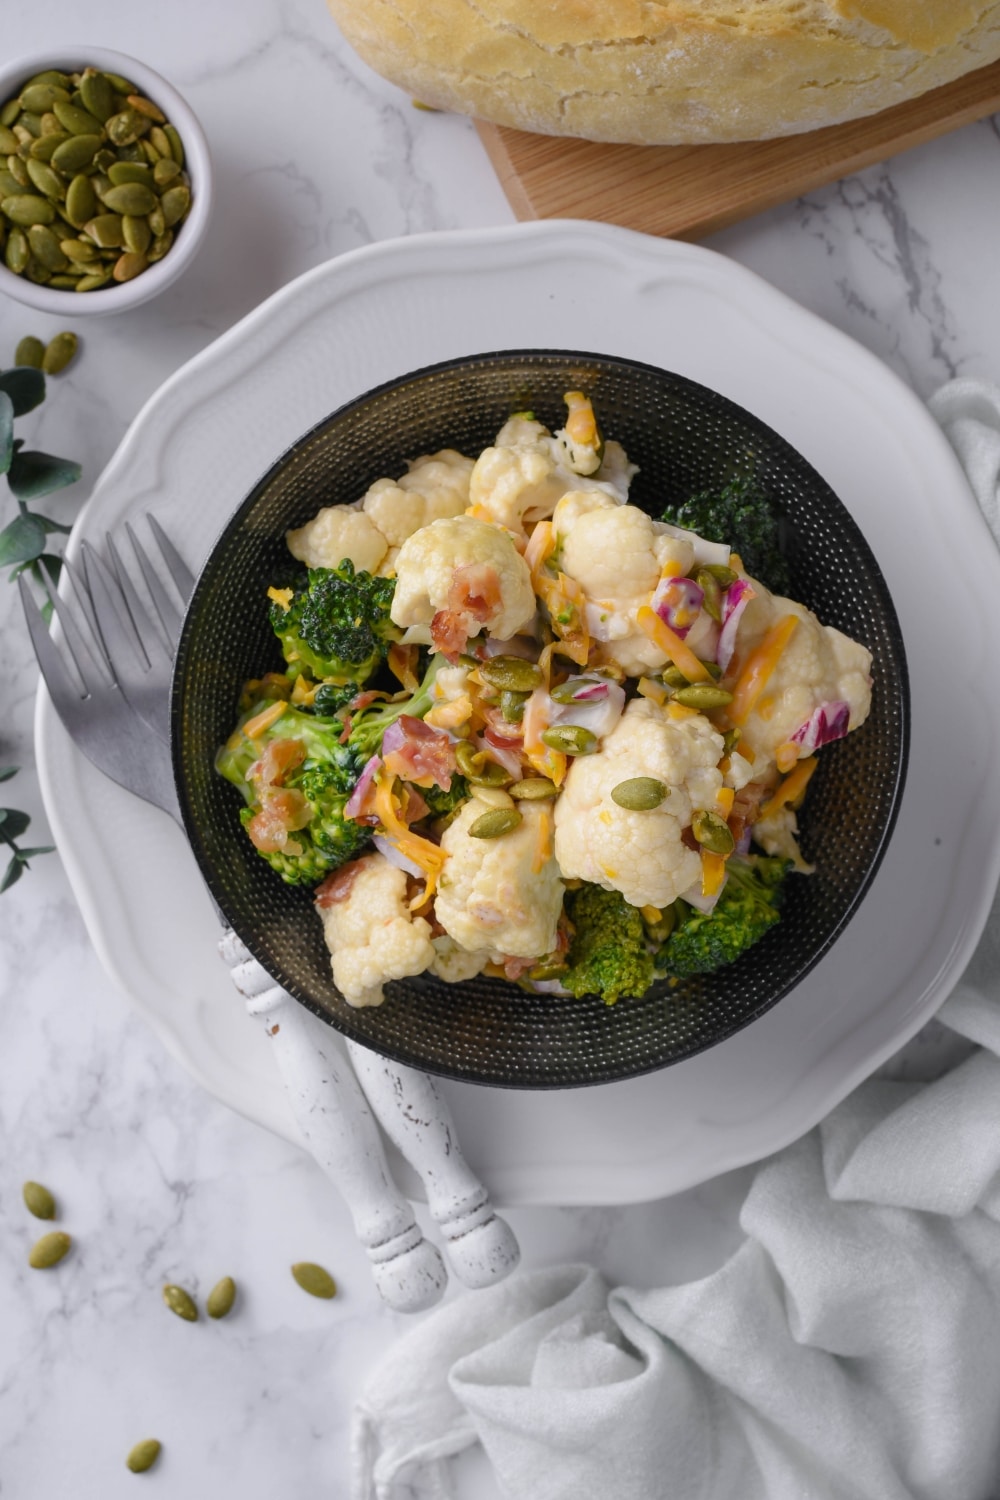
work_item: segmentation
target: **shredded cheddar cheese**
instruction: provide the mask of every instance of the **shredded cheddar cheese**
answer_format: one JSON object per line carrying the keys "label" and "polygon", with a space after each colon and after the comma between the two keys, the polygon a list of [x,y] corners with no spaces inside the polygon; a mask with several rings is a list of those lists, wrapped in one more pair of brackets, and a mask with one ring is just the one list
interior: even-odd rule
{"label": "shredded cheddar cheese", "polygon": [[247,721],[243,728],[243,734],[252,740],[259,737],[284,714],[288,705],[284,700],[269,705]]}
{"label": "shredded cheddar cheese", "polygon": [[744,725],[772,675],[783,652],[799,623],[799,616],[789,613],[776,623],[749,655],[733,688],[733,699],[728,708],[729,720],[736,726]]}
{"label": "shredded cheddar cheese", "polygon": [[647,605],[638,610],[636,618],[639,627],[668,659],[680,670],[690,683],[709,680],[711,675],[706,667],[680,637]]}
{"label": "shredded cheddar cheese", "polygon": [[725,858],[702,848],[701,854],[702,868],[702,896],[709,897],[714,895],[720,890],[725,878]]}
{"label": "shredded cheddar cheese", "polygon": [[761,819],[769,817],[786,805],[795,806],[804,793],[807,785],[818,764],[815,755],[800,761],[790,773],[779,785],[769,800],[761,806],[759,815]]}

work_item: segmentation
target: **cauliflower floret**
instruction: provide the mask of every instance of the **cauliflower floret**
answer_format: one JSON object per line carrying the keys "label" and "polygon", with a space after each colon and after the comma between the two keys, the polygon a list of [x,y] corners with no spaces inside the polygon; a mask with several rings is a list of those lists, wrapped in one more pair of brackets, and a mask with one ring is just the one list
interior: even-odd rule
{"label": "cauliflower floret", "polygon": [[475,795],[462,808],[442,836],[441,846],[449,856],[439,881],[435,907],[436,918],[461,948],[474,953],[485,953],[497,960],[505,956],[540,957],[555,949],[564,888],[557,862],[543,846],[547,831],[541,820],[552,816],[542,805],[528,801],[520,803],[522,822],[511,831],[495,839],[472,838],[467,831],[472,822],[490,809]]}
{"label": "cauliflower floret", "polygon": [[636,624],[637,611],[648,604],[663,574],[686,574],[694,563],[694,546],[684,537],[676,536],[637,507],[618,504],[602,492],[575,490],[560,498],[553,515],[559,568],[581,586],[587,598],[586,616],[591,635],[602,644],[602,658],[618,663],[628,675],[636,676],[663,667],[666,657]]}
{"label": "cauliflower floret", "polygon": [[[754,778],[759,780],[763,771],[775,764],[776,752],[822,703],[847,702],[849,709],[849,731],[859,727],[867,718],[871,703],[871,655],[866,648],[832,627],[824,626],[805,606],[784,597],[773,595],[757,580],[750,580],[757,595],[747,606],[739,625],[736,648],[742,661],[761,642],[769,630],[790,613],[799,620],[758,700],[742,725],[741,747],[748,746],[753,753]],[[803,746],[800,757],[812,752]]]}
{"label": "cauliflower floret", "polygon": [[390,548],[398,548],[413,533],[437,519],[462,514],[469,503],[469,483],[474,461],[451,449],[445,449],[434,454],[421,456],[410,463],[406,474],[397,480],[380,478],[367,490],[362,502],[363,510],[385,538]]}
{"label": "cauliflower floret", "polygon": [[466,638],[484,631],[506,641],[535,617],[536,603],[529,569],[507,533],[484,521],[465,515],[436,520],[411,536],[403,543],[396,561],[397,582],[391,609],[392,620],[401,627],[430,627],[429,638],[441,649],[451,654],[462,649]]}
{"label": "cauliflower floret", "polygon": [[382,1004],[384,982],[422,973],[436,961],[436,952],[431,941],[431,926],[423,917],[412,918],[407,905],[407,876],[378,853],[372,853],[340,869],[334,880],[321,886],[317,906],[321,915],[335,983],[349,1005],[363,1007]]}
{"label": "cauliflower floret", "polygon": [[490,960],[490,955],[485,951],[470,952],[459,946],[451,936],[446,934],[433,939],[435,958],[431,966],[430,972],[449,983],[458,983],[479,975]]}
{"label": "cauliflower floret", "polygon": [[293,556],[310,568],[336,568],[345,558],[349,558],[357,570],[376,573],[387,552],[387,543],[383,534],[363,511],[347,506],[332,506],[321,509],[313,519],[300,528],[286,532],[286,542]]}
{"label": "cauliflower floret", "polygon": [[[723,781],[717,765],[723,750],[722,737],[702,714],[674,716],[646,698],[635,698],[598,753],[573,759],[555,810],[555,856],[564,875],[618,890],[631,905],[665,908],[700,878],[701,856],[682,842],[681,835],[696,810],[718,811],[717,795]],[[641,811],[622,808],[610,795],[621,782],[642,776],[655,778],[668,788],[668,795],[656,809]]]}
{"label": "cauliflower floret", "polygon": [[554,462],[548,454],[528,446],[496,446],[484,449],[477,460],[470,479],[469,494],[471,513],[519,535],[524,535],[525,523],[548,517],[567,487],[567,480],[558,473]]}

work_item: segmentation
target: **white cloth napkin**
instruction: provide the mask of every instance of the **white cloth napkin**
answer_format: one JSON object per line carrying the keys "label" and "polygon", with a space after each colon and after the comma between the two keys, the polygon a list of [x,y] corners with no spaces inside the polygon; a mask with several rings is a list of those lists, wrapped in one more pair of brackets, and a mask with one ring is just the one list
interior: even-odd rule
{"label": "white cloth napkin", "polygon": [[[1000,910],[997,905],[973,961],[937,1019],[974,1046],[945,1075],[924,1084],[870,1078],[804,1138],[758,1167],[741,1212],[745,1241],[725,1265],[703,1280],[646,1291],[609,1287],[595,1269],[580,1264],[529,1271],[434,1311],[395,1345],[371,1378],[354,1412],[354,1500],[389,1500],[401,1479],[442,1500],[453,1494],[448,1456],[481,1441],[503,1494],[514,1500],[886,1500],[989,1500],[1000,1491]],[[993,532],[1000,541],[1000,387],[959,379],[937,392],[929,407],[953,443]]]}

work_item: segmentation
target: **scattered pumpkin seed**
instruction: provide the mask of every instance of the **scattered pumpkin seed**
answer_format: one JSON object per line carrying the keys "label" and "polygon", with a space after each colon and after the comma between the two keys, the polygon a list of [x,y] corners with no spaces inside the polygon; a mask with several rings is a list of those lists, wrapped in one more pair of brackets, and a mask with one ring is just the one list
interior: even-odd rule
{"label": "scattered pumpkin seed", "polygon": [[[514,656],[498,655],[479,664],[478,673],[483,682],[497,691],[508,690],[529,693],[542,684],[543,678],[542,670],[533,662]],[[167,200],[176,189],[164,194],[163,204],[165,215],[167,211]]]}
{"label": "scattered pumpkin seed", "polygon": [[487,808],[496,809],[512,809],[514,804],[508,792],[499,787],[485,786],[478,786],[473,789],[473,796]]}
{"label": "scattered pumpkin seed", "polygon": [[[175,233],[190,211],[191,193],[180,136],[155,100],[150,100],[119,75],[88,66],[80,72],[43,71],[23,85],[18,96],[0,104],[0,249],[8,269],[37,283],[75,291],[133,279],[170,252]],[[104,273],[79,271],[99,258],[87,254],[92,251],[123,250]],[[51,234],[22,234],[38,226],[51,230]]]}
{"label": "scattered pumpkin seed", "polygon": [[506,689],[501,692],[500,699],[501,715],[506,722],[517,723],[522,722],[525,706],[530,694],[525,692],[519,692]]}
{"label": "scattered pumpkin seed", "polygon": [[732,702],[732,693],[711,683],[695,683],[677,689],[673,695],[673,701],[690,708],[706,711],[725,706]]}
{"label": "scattered pumpkin seed", "polygon": [[691,826],[695,839],[709,852],[725,856],[732,852],[735,846],[735,840],[727,823],[718,815],[706,810],[699,810],[693,814]]}
{"label": "scattered pumpkin seed", "polygon": [[292,1265],[291,1273],[298,1285],[311,1296],[324,1299],[331,1299],[335,1296],[337,1288],[334,1279],[326,1269],[314,1263],[300,1262]]}
{"label": "scattered pumpkin seed", "polygon": [[149,1438],[136,1443],[130,1451],[126,1458],[126,1466],[132,1473],[143,1473],[148,1471],[156,1462],[162,1450],[162,1444],[157,1439]]}
{"label": "scattered pumpkin seed", "polygon": [[668,794],[667,788],[663,782],[653,777],[641,776],[625,780],[617,784],[611,791],[611,797],[621,807],[628,810],[652,810],[660,806]]}
{"label": "scattered pumpkin seed", "polygon": [[552,781],[544,777],[529,777],[514,783],[509,787],[509,795],[516,800],[534,801],[554,798],[557,794],[557,789]]}
{"label": "scattered pumpkin seed", "polygon": [[482,839],[493,839],[498,838],[512,831],[522,822],[522,815],[515,807],[491,809],[473,820],[468,826],[467,831],[470,837]]}
{"label": "scattered pumpkin seed", "polygon": [[[41,369],[46,346],[35,336],[26,336],[19,341],[15,351],[14,362],[16,366],[25,366]],[[28,1189],[44,1192],[48,1191],[40,1188],[38,1184],[29,1182],[24,1185],[25,1200],[31,1212],[42,1218],[52,1217],[52,1213],[37,1213],[28,1200]]]}
{"label": "scattered pumpkin seed", "polygon": [[194,1322],[198,1320],[198,1311],[197,1306],[190,1294],[183,1288],[174,1284],[165,1284],[162,1291],[163,1300],[170,1310],[185,1321]]}
{"label": "scattered pumpkin seed", "polygon": [[70,1250],[72,1241],[69,1235],[61,1231],[51,1231],[39,1239],[31,1248],[28,1258],[30,1267],[38,1269],[47,1269],[59,1264]]}
{"label": "scattered pumpkin seed", "polygon": [[550,689],[550,695],[554,701],[565,704],[575,701],[575,694],[588,685],[597,685],[603,680],[596,676],[586,676],[567,679],[565,682],[558,684]]}
{"label": "scattered pumpkin seed", "polygon": [[63,372],[75,357],[78,346],[77,335],[70,331],[63,331],[54,336],[49,342],[45,349],[42,366],[45,373],[55,375]]}
{"label": "scattered pumpkin seed", "polygon": [[695,575],[695,581],[703,592],[702,607],[711,619],[721,623],[721,598],[722,592],[719,582],[706,566],[698,569]]}
{"label": "scattered pumpkin seed", "polygon": [[741,738],[742,732],[739,727],[733,727],[725,732],[723,736],[723,750],[725,755],[731,755],[738,745]]}
{"label": "scattered pumpkin seed", "polygon": [[219,1319],[228,1315],[234,1305],[236,1294],[236,1284],[232,1277],[227,1276],[219,1281],[212,1289],[206,1300],[206,1310],[209,1316],[214,1319]]}
{"label": "scattered pumpkin seed", "polygon": [[593,753],[598,747],[599,742],[597,736],[591,731],[582,726],[567,724],[559,724],[551,727],[542,732],[540,737],[546,745],[564,754],[576,756]]}
{"label": "scattered pumpkin seed", "polygon": [[[30,1213],[35,1217],[42,1220],[52,1220],[57,1212],[54,1196],[44,1185],[29,1180],[23,1184],[22,1194],[25,1205]],[[41,341],[29,337],[20,342],[15,358],[16,365],[34,365],[34,360],[24,357],[24,346],[30,344],[41,346]]]}

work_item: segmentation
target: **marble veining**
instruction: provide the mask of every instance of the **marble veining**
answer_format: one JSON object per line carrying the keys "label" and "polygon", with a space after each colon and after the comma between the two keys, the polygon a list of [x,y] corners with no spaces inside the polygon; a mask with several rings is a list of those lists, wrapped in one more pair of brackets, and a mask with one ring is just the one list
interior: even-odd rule
{"label": "marble veining", "polygon": [[[366,1371],[407,1323],[379,1302],[347,1212],[312,1159],[225,1109],[175,1062],[101,971],[56,855],[45,856],[0,902],[0,1498],[10,1500],[72,1493],[76,1500],[112,1500],[136,1493],[123,1456],[140,1436],[164,1442],[163,1460],[148,1480],[161,1496],[248,1500],[346,1494],[349,1406]],[[202,117],[220,180],[217,211],[199,262],[166,298],[119,317],[79,322],[82,356],[20,429],[32,444],[81,460],[84,480],[50,503],[57,518],[70,521],[143,403],[167,376],[288,279],[334,255],[389,236],[513,219],[469,121],[426,112],[374,75],[343,44],[321,1],[252,0],[228,8],[181,0],[166,8],[93,0],[85,14],[88,38],[145,59],[168,74]],[[872,350],[924,397],[955,373],[1000,378],[1000,319],[995,248],[1000,238],[1000,126],[987,120],[712,237],[711,246],[751,268]],[[747,1168],[668,1200],[621,1209],[552,1207],[508,1212],[527,1266],[588,1258],[613,1280],[644,1284],[706,1275],[739,1243],[738,1210],[751,1173]],[[32,842],[46,842],[31,745],[35,671],[14,591],[0,581],[0,763],[23,767],[1,798],[33,815]],[[22,1207],[20,1185],[29,1176],[51,1186],[75,1248],[57,1271],[29,1271],[26,1251],[43,1228]],[[81,33],[79,6],[50,0],[5,16],[5,50],[28,52]],[[229,1320],[186,1325],[164,1309],[159,1289],[174,1279],[202,1298],[223,1274],[236,1277],[240,1297]],[[0,301],[0,368],[24,333],[52,336],[60,321]],[[928,1076],[944,1057],[933,1022],[886,1070],[900,1077]],[[333,1303],[314,1302],[297,1288],[287,1268],[301,1258],[327,1264],[342,1288]],[[463,1500],[491,1500],[496,1492],[483,1461],[471,1454],[457,1468]],[[429,1238],[439,1233],[424,1207],[416,1215]]]}

